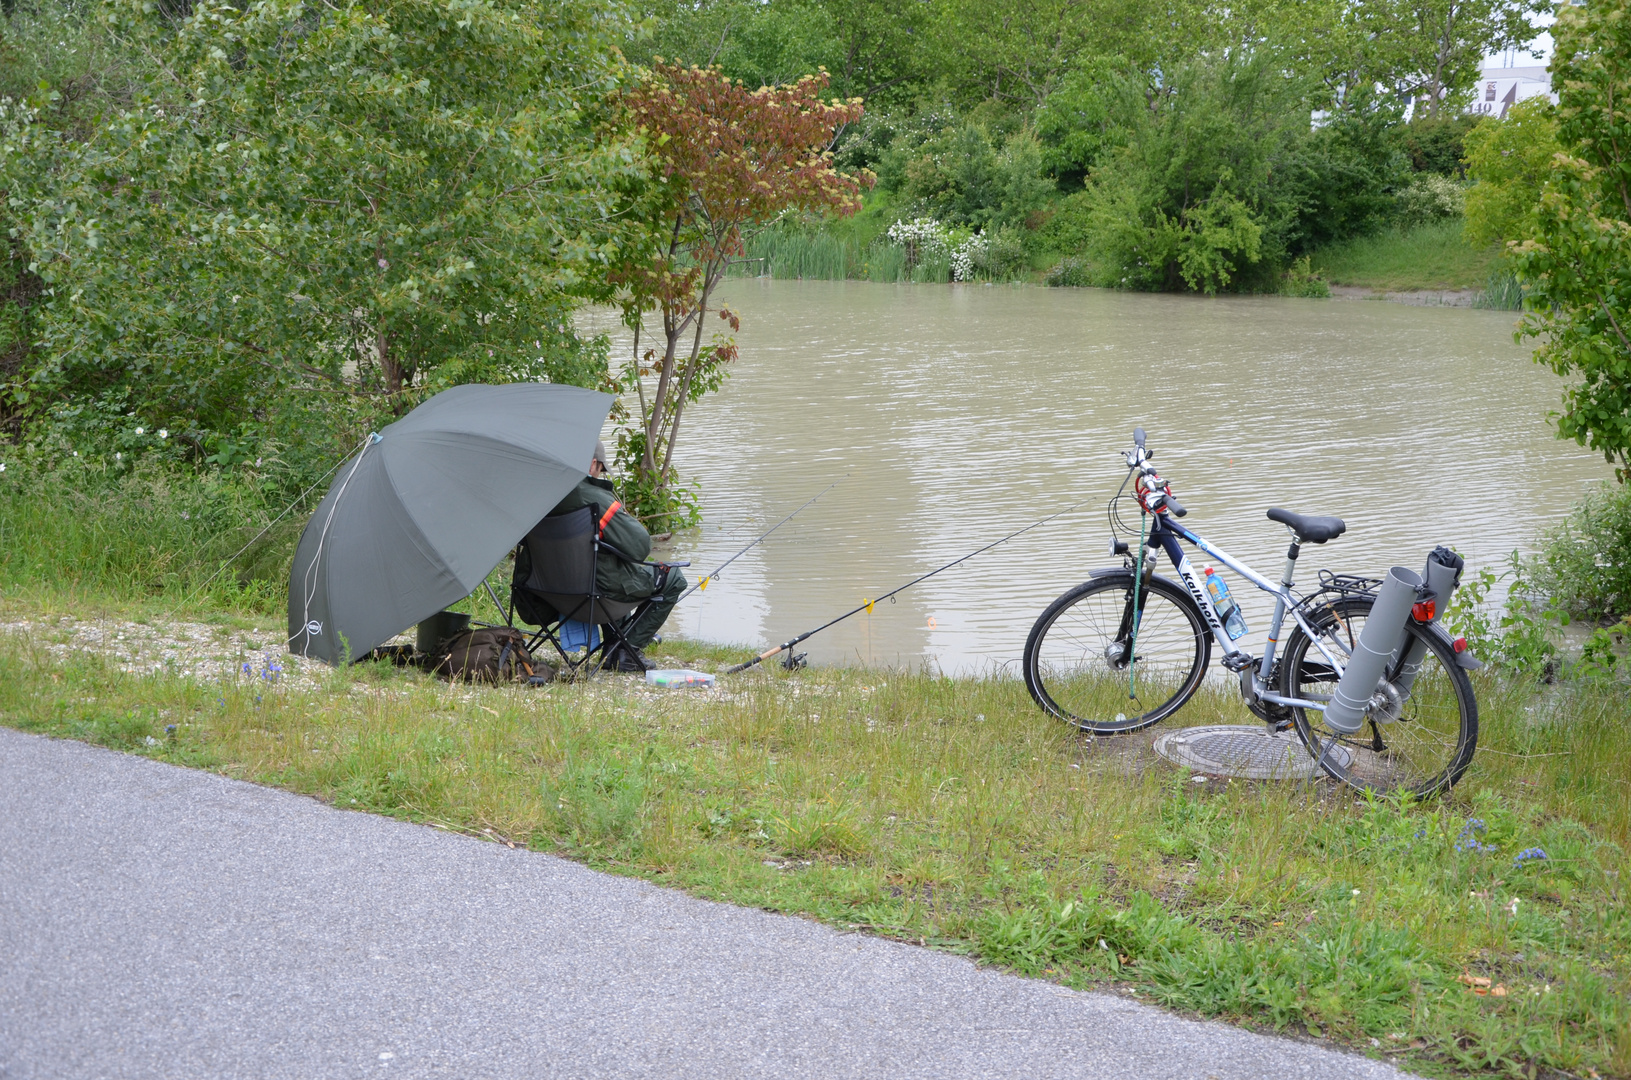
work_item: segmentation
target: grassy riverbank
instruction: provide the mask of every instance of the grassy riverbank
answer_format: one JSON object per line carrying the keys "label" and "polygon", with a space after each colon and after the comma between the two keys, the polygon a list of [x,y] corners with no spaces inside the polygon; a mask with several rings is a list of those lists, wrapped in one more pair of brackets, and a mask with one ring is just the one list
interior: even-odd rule
{"label": "grassy riverbank", "polygon": [[[535,690],[450,687],[416,674],[374,666],[286,681],[269,667],[280,632],[268,621],[257,632],[274,651],[245,653],[251,670],[234,678],[188,674],[174,663],[145,675],[75,651],[75,624],[34,609],[29,634],[0,638],[0,722],[301,791],[330,802],[550,852],[706,895],[944,948],[1072,986],[1110,985],[1175,1009],[1330,1039],[1434,1073],[1631,1075],[1631,914],[1626,913],[1624,852],[1631,839],[1631,742],[1618,693],[1585,685],[1536,689],[1487,679],[1479,686],[1485,729],[1476,766],[1453,800],[1425,806],[1367,805],[1330,788],[1200,781],[1151,758],[1146,739],[1086,741],[1036,711],[1017,682],[850,669],[740,675],[712,693],[658,693],[623,677]],[[1223,698],[1193,702],[1177,723],[1246,719]],[[670,642],[666,658],[715,665],[735,653]],[[241,636],[249,620],[207,615]],[[1536,846],[1549,856],[1515,865],[1516,852]],[[1503,992],[1478,994],[1465,982],[1479,978]],[[7,621],[29,614],[11,602]]]}
{"label": "grassy riverbank", "polygon": [[1496,246],[1480,248],[1469,245],[1462,235],[1463,223],[1458,217],[1408,230],[1394,229],[1332,245],[1311,256],[1311,267],[1333,285],[1366,287],[1384,291],[1485,289],[1500,257]]}

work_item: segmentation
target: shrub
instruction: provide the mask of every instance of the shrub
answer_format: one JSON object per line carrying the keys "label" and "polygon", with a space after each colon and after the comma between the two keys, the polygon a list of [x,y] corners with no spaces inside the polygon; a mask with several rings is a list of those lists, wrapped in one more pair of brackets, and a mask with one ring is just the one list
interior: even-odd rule
{"label": "shrub", "polygon": [[1631,614],[1631,487],[1607,483],[1578,504],[1569,516],[1544,536],[1540,551],[1526,563],[1525,573],[1534,587],[1571,615],[1593,619],[1618,618]]}
{"label": "shrub", "polygon": [[1505,119],[1483,123],[1469,132],[1466,141],[1466,161],[1471,176],[1476,182],[1466,195],[1466,237],[1471,244],[1482,245],[1522,238],[1525,226],[1540,200],[1541,190],[1559,147],[1554,110],[1546,97],[1536,97],[1514,105]]}
{"label": "shrub", "polygon": [[1402,225],[1412,227],[1459,216],[1463,213],[1466,197],[1464,186],[1451,178],[1432,173],[1419,173],[1412,178],[1409,184],[1397,197],[1398,215]]}
{"label": "shrub", "polygon": [[1091,265],[1083,258],[1076,256],[1067,256],[1058,263],[1045,274],[1043,279],[1045,284],[1052,287],[1080,287],[1089,286],[1094,283],[1094,274]]}

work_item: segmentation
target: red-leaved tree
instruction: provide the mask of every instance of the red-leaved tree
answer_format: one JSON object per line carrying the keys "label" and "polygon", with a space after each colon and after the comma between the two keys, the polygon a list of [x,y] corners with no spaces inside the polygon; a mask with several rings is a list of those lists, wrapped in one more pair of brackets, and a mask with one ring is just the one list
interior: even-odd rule
{"label": "red-leaved tree", "polygon": [[[635,332],[634,356],[625,377],[637,387],[642,421],[620,436],[620,457],[631,475],[623,493],[647,518],[689,516],[672,492],[672,457],[686,404],[719,386],[736,349],[729,336],[704,343],[704,324],[713,294],[732,260],[745,255],[745,237],[789,211],[850,214],[860,207],[860,190],[874,181],[870,173],[846,174],[835,170],[828,150],[838,129],[862,116],[861,100],[822,101],[828,75],[808,76],[793,84],[751,90],[716,70],[672,65],[660,61],[624,98],[633,123],[644,137],[653,170],[652,245],[618,269],[615,280],[624,291],[625,318]],[[639,351],[648,311],[660,316],[661,345]],[[724,306],[717,311],[733,331],[740,328],[736,315]],[[644,378],[656,376],[649,395]]]}

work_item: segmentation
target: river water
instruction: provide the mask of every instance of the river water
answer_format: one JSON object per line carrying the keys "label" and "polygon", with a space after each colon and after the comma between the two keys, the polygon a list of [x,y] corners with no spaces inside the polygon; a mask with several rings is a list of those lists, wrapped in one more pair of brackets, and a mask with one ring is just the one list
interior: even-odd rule
{"label": "river water", "polygon": [[[691,558],[693,581],[835,479],[843,482],[682,605],[669,624],[688,637],[767,648],[1022,526],[1079,502],[1081,507],[805,642],[812,662],[928,666],[948,672],[1016,671],[1028,629],[1045,604],[1110,560],[1105,505],[1126,474],[1118,454],[1141,424],[1194,529],[1265,575],[1277,579],[1287,534],[1263,515],[1268,506],[1344,517],[1349,532],[1323,547],[1305,546],[1298,579],[1311,585],[1318,567],[1377,575],[1396,562],[1418,569],[1435,543],[1452,543],[1475,568],[1496,568],[1611,471],[1598,456],[1554,438],[1545,414],[1557,407],[1562,383],[1512,340],[1516,314],[1359,301],[1189,297],[1017,286],[947,286],[747,279],[728,282],[723,299],[741,315],[740,356],[722,390],[687,411],[675,459],[701,494],[705,522],[659,547],[657,558]],[[1272,601],[1230,574],[1252,631],[1243,644],[1261,648]],[[608,312],[592,313],[583,328],[612,334],[615,358],[628,353],[629,338]]]}

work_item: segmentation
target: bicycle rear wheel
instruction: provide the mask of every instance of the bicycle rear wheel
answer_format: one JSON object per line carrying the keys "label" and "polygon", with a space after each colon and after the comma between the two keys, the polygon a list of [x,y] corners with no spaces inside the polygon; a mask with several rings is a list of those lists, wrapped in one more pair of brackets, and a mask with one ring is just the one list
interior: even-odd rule
{"label": "bicycle rear wheel", "polygon": [[[1449,639],[1437,628],[1410,622],[1407,628],[1410,639],[1424,647],[1419,671],[1408,685],[1401,678],[1402,658],[1395,658],[1379,688],[1380,700],[1358,732],[1345,735],[1326,725],[1323,711],[1293,706],[1292,719],[1305,746],[1328,775],[1357,789],[1381,793],[1411,792],[1423,798],[1449,790],[1468,768],[1475,752],[1477,736],[1477,704],[1469,678],[1457,664]],[[1299,625],[1288,637],[1282,669],[1282,694],[1315,702],[1329,700],[1338,679],[1334,668]],[[1374,602],[1370,596],[1352,596],[1336,600],[1315,611],[1310,619],[1320,643],[1345,665]]]}
{"label": "bicycle rear wheel", "polygon": [[1141,618],[1133,619],[1134,573],[1129,571],[1104,574],[1060,596],[1043,612],[1031,630],[1024,654],[1025,681],[1033,698],[1046,712],[1080,728],[1099,733],[1124,733],[1151,726],[1175,712],[1197,690],[1209,660],[1210,636],[1195,603],[1179,585],[1160,577],[1152,577],[1137,590]]}

